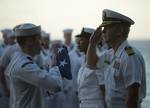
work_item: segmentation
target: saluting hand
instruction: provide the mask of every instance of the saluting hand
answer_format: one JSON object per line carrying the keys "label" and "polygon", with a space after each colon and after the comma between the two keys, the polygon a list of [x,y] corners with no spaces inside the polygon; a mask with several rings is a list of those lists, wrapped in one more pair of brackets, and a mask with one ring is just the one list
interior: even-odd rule
{"label": "saluting hand", "polygon": [[95,32],[94,32],[90,38],[89,43],[91,44],[95,44],[95,45],[99,43],[101,39],[102,32],[101,27],[98,27]]}

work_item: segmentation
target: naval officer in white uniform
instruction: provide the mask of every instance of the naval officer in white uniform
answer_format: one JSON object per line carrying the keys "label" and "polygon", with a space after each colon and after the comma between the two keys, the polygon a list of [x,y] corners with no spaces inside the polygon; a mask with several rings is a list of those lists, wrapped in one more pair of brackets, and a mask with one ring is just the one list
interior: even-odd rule
{"label": "naval officer in white uniform", "polygon": [[103,21],[101,25],[97,29],[94,33],[90,40],[90,43],[88,48],[87,59],[87,65],[92,68],[96,67],[96,63],[101,66],[105,64],[105,58],[101,57],[98,59],[96,56],[95,52],[96,46],[98,42],[97,40],[103,35],[107,43],[112,46],[113,52],[112,57],[109,58],[113,58],[108,60],[107,63],[109,65],[108,69],[104,72],[104,79],[106,99],[107,107],[110,108],[140,108],[144,97],[146,96],[146,84],[145,67],[145,63],[143,58],[140,52],[129,44],[127,40],[130,29],[130,26],[134,24],[134,21],[128,17],[117,12],[110,10],[106,9],[104,10],[103,11]]}
{"label": "naval officer in white uniform", "polygon": [[10,80],[10,94],[12,98],[10,98],[11,100],[11,108],[44,108],[44,104],[43,99],[44,99],[43,94],[44,90],[42,89],[46,89],[55,92],[60,90],[62,85],[62,81],[60,73],[58,68],[56,65],[56,60],[55,55],[53,56],[52,61],[51,68],[49,68],[49,72],[41,69],[40,68],[35,62],[33,59],[34,56],[40,53],[40,41],[41,27],[39,26],[33,25],[35,24],[25,23],[27,24],[22,24],[18,26],[15,30],[15,34],[17,37],[17,41],[20,46],[22,51],[19,51],[14,54],[8,66],[6,71],[8,76]]}
{"label": "naval officer in white uniform", "polygon": [[[100,88],[99,81],[100,81],[98,77],[99,77],[94,69],[91,69],[86,66],[86,63],[84,63],[81,67],[78,74],[78,80],[77,78],[78,84],[78,95],[80,102],[80,108],[104,108],[104,102],[102,92]],[[90,28],[83,28],[81,34],[77,36],[80,37],[80,42],[78,44],[78,48],[80,51],[85,53],[85,55],[86,55],[89,42],[89,38],[90,38],[92,34],[95,30]]]}

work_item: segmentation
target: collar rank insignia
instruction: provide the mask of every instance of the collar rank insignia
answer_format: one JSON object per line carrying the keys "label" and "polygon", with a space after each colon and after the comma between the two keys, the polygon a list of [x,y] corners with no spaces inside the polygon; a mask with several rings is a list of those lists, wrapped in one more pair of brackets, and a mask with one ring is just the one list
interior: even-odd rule
{"label": "collar rank insignia", "polygon": [[135,54],[133,48],[131,47],[126,47],[125,50],[129,56],[134,55]]}

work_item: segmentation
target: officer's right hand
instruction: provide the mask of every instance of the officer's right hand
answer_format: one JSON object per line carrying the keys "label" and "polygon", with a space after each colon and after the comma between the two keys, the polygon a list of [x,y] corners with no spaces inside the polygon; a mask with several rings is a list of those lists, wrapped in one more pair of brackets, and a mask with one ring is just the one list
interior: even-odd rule
{"label": "officer's right hand", "polygon": [[99,43],[101,41],[101,37],[102,33],[101,27],[98,27],[95,32],[94,32],[90,38],[89,43],[91,44],[95,44],[95,45]]}

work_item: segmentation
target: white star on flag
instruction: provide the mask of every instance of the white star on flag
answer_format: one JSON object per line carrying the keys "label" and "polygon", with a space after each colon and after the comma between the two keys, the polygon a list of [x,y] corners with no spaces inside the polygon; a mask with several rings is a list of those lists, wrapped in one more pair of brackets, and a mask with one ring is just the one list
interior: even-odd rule
{"label": "white star on flag", "polygon": [[58,66],[63,66],[63,68],[66,63],[67,65],[67,62],[65,60],[65,59],[62,61],[60,61],[60,65]]}
{"label": "white star on flag", "polygon": [[59,48],[58,49],[58,53],[62,53],[60,52],[65,48],[61,47]]}

